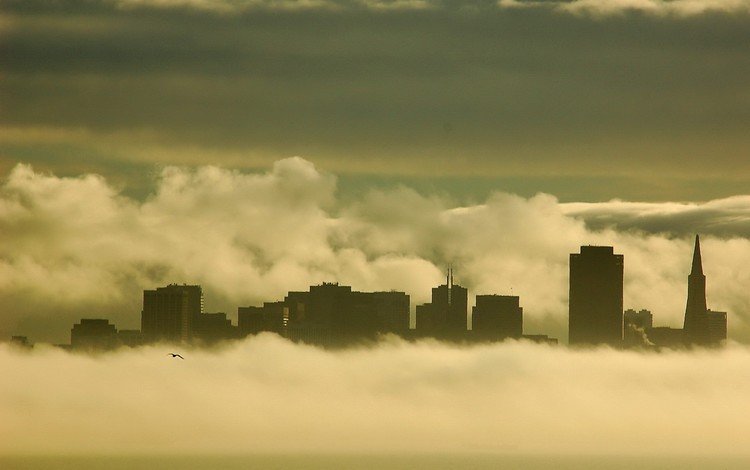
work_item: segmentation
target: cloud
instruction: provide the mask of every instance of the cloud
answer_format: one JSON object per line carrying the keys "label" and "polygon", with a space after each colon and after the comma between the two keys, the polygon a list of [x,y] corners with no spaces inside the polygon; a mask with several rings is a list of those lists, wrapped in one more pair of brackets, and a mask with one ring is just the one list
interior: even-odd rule
{"label": "cloud", "polygon": [[[238,13],[256,10],[298,11],[315,9],[334,10],[363,8],[378,11],[437,9],[486,9],[489,2],[473,1],[451,2],[443,0],[355,0],[351,1],[333,0],[147,0],[114,0],[115,5],[125,9],[138,7],[157,8],[186,8],[221,13]],[[543,8],[565,13],[595,17],[603,17],[634,12],[664,16],[684,17],[709,13],[724,13],[733,14],[750,12],[750,1],[746,0],[574,0],[570,1],[510,0],[498,0],[496,6],[501,9]]]}
{"label": "cloud", "polygon": [[746,401],[750,388],[747,371],[750,360],[748,349],[736,346],[713,352],[647,354],[607,350],[578,351],[521,343],[461,348],[429,343],[407,344],[390,339],[374,348],[331,353],[289,343],[271,335],[263,335],[220,351],[184,351],[185,361],[172,361],[160,346],[90,357],[44,348],[25,354],[0,345],[0,367],[11,379],[0,382],[1,454],[42,455],[233,454],[313,452],[420,453],[476,452],[529,454],[706,455],[747,455],[746,437],[750,431]]}
{"label": "cloud", "polygon": [[556,2],[555,10],[568,13],[598,17],[603,17],[615,15],[621,15],[632,12],[665,16],[686,17],[710,13],[745,14],[750,12],[750,1],[746,0],[575,0],[568,2]]}
{"label": "cloud", "polygon": [[642,204],[613,201],[599,204],[562,204],[552,195],[541,194],[528,198],[497,191],[481,204],[460,206],[446,197],[425,195],[405,186],[371,190],[356,199],[339,198],[335,176],[319,170],[308,161],[297,157],[278,161],[267,172],[247,173],[210,166],[194,168],[165,167],[157,176],[155,189],[145,200],[130,199],[100,176],[56,177],[18,164],[0,187],[0,330],[5,334],[28,334],[34,340],[67,341],[67,330],[81,317],[108,317],[121,328],[138,328],[142,290],[173,282],[200,283],[206,290],[207,309],[235,314],[236,307],[282,298],[286,292],[333,279],[361,290],[403,290],[411,295],[412,305],[426,301],[449,263],[455,265],[458,281],[474,294],[518,294],[525,311],[525,328],[528,333],[548,333],[564,340],[567,335],[567,290],[568,256],[584,244],[612,245],[625,256],[625,307],[653,309],[658,324],[681,326],[694,231],[713,235],[704,238],[704,259],[710,307],[729,311],[730,337],[750,342],[750,299],[745,295],[750,276],[745,268],[750,262],[750,243],[746,237],[745,196],[697,204]]}
{"label": "cloud", "polygon": [[355,0],[351,1],[333,0],[113,0],[119,8],[127,9],[136,8],[159,8],[166,9],[185,8],[224,14],[234,14],[257,10],[285,11],[289,12],[311,10],[324,10],[335,11],[345,9],[366,9],[376,11],[416,10],[436,7],[435,3],[428,0]]}
{"label": "cloud", "polygon": [[627,230],[636,229],[651,233],[669,233],[677,235],[683,235],[699,228],[702,233],[716,235],[722,237],[750,237],[750,196],[736,196],[700,203],[652,203],[630,202],[616,200],[608,202],[590,203],[567,203],[562,205],[564,213],[585,220],[588,226],[594,229],[600,229],[604,227],[613,227],[619,230]]}

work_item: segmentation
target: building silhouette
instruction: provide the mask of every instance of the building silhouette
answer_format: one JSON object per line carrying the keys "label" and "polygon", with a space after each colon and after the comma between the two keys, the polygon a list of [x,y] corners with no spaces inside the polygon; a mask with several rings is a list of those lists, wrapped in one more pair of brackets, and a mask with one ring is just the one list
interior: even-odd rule
{"label": "building silhouette", "polygon": [[623,321],[624,319],[623,337],[623,341],[626,346],[645,346],[649,345],[648,332],[653,326],[653,316],[651,311],[644,309],[637,311],[633,309],[629,309],[624,312]]}
{"label": "building silhouette", "polygon": [[453,340],[461,340],[466,338],[467,327],[468,295],[467,289],[453,282],[453,270],[449,269],[445,284],[432,289],[432,299],[431,303],[419,305],[416,309],[416,331],[418,336],[432,336],[440,339]]}
{"label": "building silhouette", "polygon": [[201,285],[183,285],[171,284],[165,287],[160,287],[154,290],[144,290],[143,297],[143,307],[141,321],[141,331],[145,342],[165,341],[169,342],[190,341],[192,330],[195,323],[200,321],[200,316],[203,312],[203,295]]}
{"label": "building silhouette", "polygon": [[117,340],[119,345],[130,347],[135,347],[139,346],[143,343],[143,339],[140,330],[117,330]]}
{"label": "building silhouette", "polygon": [[649,341],[649,345],[659,348],[665,348],[676,349],[684,347],[683,329],[663,326],[658,327],[652,327],[647,330],[647,337]]}
{"label": "building silhouette", "polygon": [[715,312],[707,308],[706,293],[706,277],[703,272],[702,265],[702,259],[699,235],[696,235],[691,270],[688,279],[688,290],[686,307],[684,319],[683,336],[685,344],[692,346],[697,345],[710,346],[719,344],[727,338],[727,312]]}
{"label": "building silhouette", "polygon": [[501,341],[508,338],[521,338],[523,333],[523,309],[520,305],[519,296],[495,295],[476,295],[476,304],[472,309],[472,335],[475,339],[485,341]]}
{"label": "building silhouette", "polygon": [[210,345],[222,341],[228,340],[237,336],[236,328],[232,324],[230,319],[228,319],[226,313],[203,313],[198,315],[192,325],[190,340],[194,342]]}
{"label": "building silhouette", "polygon": [[623,278],[624,260],[623,255],[615,254],[612,246],[581,246],[579,254],[570,254],[569,319],[569,344],[574,345],[587,345],[606,344],[616,347],[621,346],[623,335]]}
{"label": "building silhouette", "polygon": [[107,319],[81,319],[79,323],[75,324],[71,330],[71,347],[74,349],[94,351],[92,350],[105,350],[117,348],[118,344],[117,331],[115,325],[111,324]]}
{"label": "building silhouette", "polygon": [[410,299],[406,293],[394,291],[386,292],[366,292],[352,291],[351,287],[327,282],[309,288],[308,292],[296,291],[289,292],[282,302],[265,302],[262,307],[242,307],[238,309],[238,327],[241,337],[262,332],[274,332],[295,341],[324,346],[341,346],[375,338],[379,335],[390,333],[405,336],[409,333]]}
{"label": "building silhouette", "polygon": [[238,308],[238,328],[239,336],[243,337],[264,332],[270,332],[285,336],[289,315],[289,309],[287,305],[283,302],[265,302],[262,307],[251,306]]}
{"label": "building silhouette", "polygon": [[17,348],[26,349],[32,349],[33,345],[30,341],[27,336],[13,335],[11,337],[10,344]]}

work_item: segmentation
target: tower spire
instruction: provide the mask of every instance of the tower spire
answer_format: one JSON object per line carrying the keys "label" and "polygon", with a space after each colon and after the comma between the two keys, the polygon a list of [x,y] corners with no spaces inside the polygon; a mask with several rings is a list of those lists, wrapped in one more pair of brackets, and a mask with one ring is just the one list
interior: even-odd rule
{"label": "tower spire", "polygon": [[706,290],[706,278],[703,272],[699,236],[696,234],[691,273],[688,277],[688,292],[684,323],[684,333],[686,341],[690,344],[698,342],[703,334],[704,325],[707,313]]}
{"label": "tower spire", "polygon": [[692,264],[691,274],[695,275],[696,274],[703,275],[702,264],[702,260],[701,255],[699,234],[696,234]]}

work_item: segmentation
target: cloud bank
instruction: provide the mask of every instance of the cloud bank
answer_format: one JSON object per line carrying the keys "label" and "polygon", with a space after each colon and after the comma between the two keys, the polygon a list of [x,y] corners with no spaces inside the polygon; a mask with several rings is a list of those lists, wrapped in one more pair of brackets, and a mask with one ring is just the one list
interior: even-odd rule
{"label": "cloud bank", "polygon": [[18,164],[0,185],[0,330],[4,335],[27,334],[34,340],[67,341],[69,328],[80,318],[111,317],[119,328],[139,328],[142,290],[172,282],[198,283],[204,286],[208,311],[236,312],[236,307],[282,298],[288,290],[304,290],[311,284],[336,280],[360,290],[403,290],[411,295],[412,306],[428,300],[431,288],[441,283],[446,266],[454,264],[458,282],[469,288],[471,295],[493,293],[519,295],[524,308],[526,333],[548,333],[564,340],[567,336],[568,255],[584,244],[612,245],[625,256],[625,307],[652,309],[657,324],[681,327],[694,232],[704,233],[703,252],[710,308],[729,311],[730,338],[750,342],[750,304],[745,287],[750,284],[747,196],[698,204],[643,204],[614,201],[598,204],[561,204],[552,195],[540,194],[527,198],[497,191],[480,204],[460,206],[445,197],[422,194],[405,186],[372,190],[353,200],[338,198],[336,177],[297,157],[278,161],[268,172],[246,173],[209,166],[192,169],[168,167],[158,173],[155,191],[144,200],[131,199],[100,176],[58,177]]}
{"label": "cloud bank", "polygon": [[516,342],[463,349],[430,343],[408,344],[393,340],[371,349],[328,352],[289,343],[271,335],[262,335],[220,352],[188,351],[184,361],[170,360],[161,348],[150,347],[93,357],[46,349],[23,353],[0,346],[0,367],[12,380],[0,381],[0,454],[189,454],[277,452],[477,452],[668,455],[746,455],[750,423],[746,402],[750,389],[750,352],[737,346],[714,352],[647,354],[607,350],[575,351]]}
{"label": "cloud bank", "polygon": [[[161,8],[165,9],[184,8],[213,12],[221,14],[234,14],[259,10],[298,11],[321,9],[334,11],[345,9],[364,9],[378,11],[441,9],[464,9],[468,11],[486,9],[492,6],[492,2],[480,1],[453,2],[446,0],[270,0],[115,0],[104,3],[113,3],[122,9],[141,8]],[[554,0],[550,1],[538,0],[498,0],[494,5],[500,9],[542,8],[564,13],[601,17],[637,12],[647,14],[684,17],[709,13],[750,13],[750,1],[746,0],[576,0],[568,1]]]}

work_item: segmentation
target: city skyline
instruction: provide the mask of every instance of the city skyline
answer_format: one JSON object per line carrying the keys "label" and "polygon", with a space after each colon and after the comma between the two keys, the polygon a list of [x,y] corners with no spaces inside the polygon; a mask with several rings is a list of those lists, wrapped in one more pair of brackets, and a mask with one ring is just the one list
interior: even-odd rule
{"label": "city skyline", "polygon": [[700,204],[662,204],[608,203],[569,205],[543,193],[528,199],[500,191],[484,201],[469,205],[406,188],[373,189],[365,196],[348,202],[338,197],[336,176],[299,157],[280,161],[267,172],[247,174],[214,167],[166,170],[160,177],[160,189],[144,202],[132,199],[101,177],[65,178],[19,167],[0,190],[7,210],[2,248],[6,261],[0,306],[4,312],[0,333],[7,338],[19,331],[42,342],[64,342],[71,324],[84,316],[107,316],[124,329],[138,329],[141,290],[172,282],[201,284],[206,291],[211,311],[227,311],[235,323],[234,308],[280,297],[286,292],[338,278],[357,289],[371,291],[397,289],[407,292],[415,305],[430,301],[430,289],[441,282],[445,268],[452,263],[461,270],[461,281],[473,294],[489,292],[519,295],[525,299],[525,323],[535,331],[548,331],[552,337],[567,339],[568,254],[585,244],[614,245],[630,259],[624,287],[625,308],[648,308],[664,319],[664,325],[681,327],[684,320],[684,272],[689,272],[695,233],[701,232],[704,247],[715,259],[705,268],[714,281],[706,286],[716,309],[729,312],[730,339],[750,343],[750,323],[745,321],[750,303],[744,287],[750,280],[744,266],[750,262],[750,244],[744,236],[743,198]]}
{"label": "city skyline", "polygon": [[[508,339],[525,340],[558,345],[558,339],[542,333],[523,330],[523,309],[518,296],[493,294],[476,294],[476,304],[469,311],[468,290],[454,281],[454,270],[449,266],[444,284],[433,288],[431,302],[410,307],[410,295],[396,290],[381,292],[360,292],[334,281],[311,286],[308,291],[290,291],[281,301],[265,301],[259,306],[238,307],[236,324],[223,312],[209,313],[205,311],[203,291],[200,285],[174,284],[143,291],[143,306],[141,312],[141,330],[118,330],[106,319],[83,318],[71,328],[70,343],[61,347],[84,351],[106,351],[122,346],[132,347],[157,343],[180,345],[209,346],[222,342],[240,340],[264,332],[273,333],[295,342],[324,347],[344,347],[371,344],[390,334],[409,340],[432,339],[455,343],[501,342]],[[687,300],[682,328],[661,325],[654,328],[654,316],[650,310],[623,309],[624,255],[615,254],[612,246],[580,246],[580,253],[570,253],[568,340],[570,346],[607,346],[615,348],[683,348],[724,346],[728,334],[727,313],[708,309],[706,297],[706,277],[703,273],[700,237],[696,233],[687,288]],[[23,347],[33,346],[26,335],[13,335],[10,342]]]}

